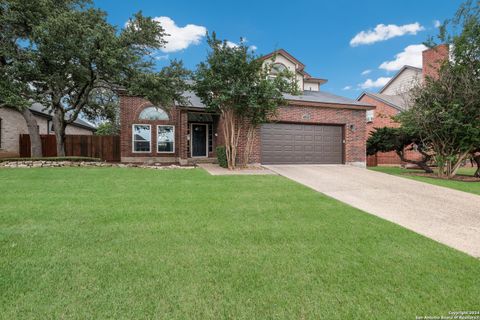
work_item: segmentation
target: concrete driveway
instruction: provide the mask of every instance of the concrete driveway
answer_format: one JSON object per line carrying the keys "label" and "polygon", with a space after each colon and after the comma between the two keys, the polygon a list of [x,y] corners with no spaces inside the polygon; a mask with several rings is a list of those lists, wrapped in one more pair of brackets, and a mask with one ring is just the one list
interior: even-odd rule
{"label": "concrete driveway", "polygon": [[480,257],[480,196],[467,193],[395,176],[350,166],[304,165],[266,165],[268,169],[352,206],[392,222],[473,256]]}

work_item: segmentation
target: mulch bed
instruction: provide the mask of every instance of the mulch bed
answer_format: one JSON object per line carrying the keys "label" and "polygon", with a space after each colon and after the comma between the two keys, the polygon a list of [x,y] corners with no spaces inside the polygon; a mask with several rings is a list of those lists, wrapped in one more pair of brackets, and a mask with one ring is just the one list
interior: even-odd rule
{"label": "mulch bed", "polygon": [[480,182],[480,178],[464,175],[457,175],[454,177],[450,179],[448,179],[444,177],[440,177],[435,174],[423,173],[415,173],[411,172],[413,173],[404,173],[407,175],[417,176],[428,177],[433,179],[448,180],[460,181],[465,182]]}

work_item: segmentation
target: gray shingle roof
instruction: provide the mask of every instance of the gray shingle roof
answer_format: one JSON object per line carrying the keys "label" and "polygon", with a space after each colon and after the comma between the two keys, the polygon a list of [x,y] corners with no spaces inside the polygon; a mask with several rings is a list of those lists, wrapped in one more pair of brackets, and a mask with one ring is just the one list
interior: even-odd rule
{"label": "gray shingle roof", "polygon": [[295,101],[310,102],[314,102],[332,104],[350,105],[359,106],[363,106],[367,107],[372,106],[366,103],[339,96],[323,91],[304,91],[299,95],[293,95],[285,94],[284,97],[288,100]]}
{"label": "gray shingle roof", "polygon": [[[329,93],[322,91],[304,91],[299,95],[295,95],[285,94],[284,98],[290,101],[310,102],[317,103],[337,104],[344,105],[349,105],[367,107],[372,107],[369,104],[362,102],[339,96]],[[187,91],[183,94],[185,98],[190,101],[190,105],[183,106],[185,107],[206,108],[206,106],[202,103],[200,98],[196,96],[194,92],[190,91]]]}
{"label": "gray shingle roof", "polygon": [[[49,110],[45,110],[45,108],[42,104],[38,103],[33,103],[31,107],[29,109],[35,113],[41,116],[48,117],[46,118],[51,118],[51,111]],[[88,122],[79,118],[77,118],[72,124],[73,126],[77,126],[86,128],[87,129],[96,130],[96,127],[91,124]]]}
{"label": "gray shingle roof", "polygon": [[365,92],[358,98],[360,99],[364,94],[369,96],[375,99],[385,103],[401,111],[408,109],[407,98],[406,96],[398,95],[389,95],[377,93],[373,93]]}
{"label": "gray shingle roof", "polygon": [[201,99],[192,91],[185,91],[183,94],[183,95],[190,103],[183,107],[189,107],[200,108],[205,109],[206,107],[201,101]]}

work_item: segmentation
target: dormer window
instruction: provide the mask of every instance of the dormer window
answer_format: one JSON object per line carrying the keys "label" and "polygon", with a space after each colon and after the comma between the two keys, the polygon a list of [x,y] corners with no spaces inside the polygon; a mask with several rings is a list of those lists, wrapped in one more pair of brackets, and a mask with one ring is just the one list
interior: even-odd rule
{"label": "dormer window", "polygon": [[154,106],[153,106],[145,108],[140,114],[139,117],[140,120],[169,120],[169,116],[168,115],[162,108]]}

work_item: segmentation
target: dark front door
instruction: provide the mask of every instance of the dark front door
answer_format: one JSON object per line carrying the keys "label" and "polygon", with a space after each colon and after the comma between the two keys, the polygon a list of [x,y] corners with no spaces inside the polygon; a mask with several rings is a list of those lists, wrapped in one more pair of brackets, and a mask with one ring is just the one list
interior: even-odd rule
{"label": "dark front door", "polygon": [[192,157],[206,157],[208,156],[207,151],[207,125],[205,124],[192,124],[191,128],[192,150]]}

